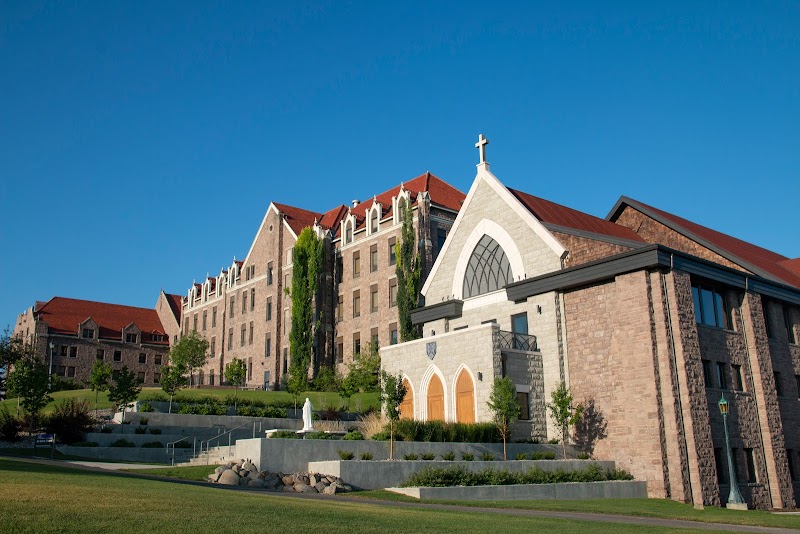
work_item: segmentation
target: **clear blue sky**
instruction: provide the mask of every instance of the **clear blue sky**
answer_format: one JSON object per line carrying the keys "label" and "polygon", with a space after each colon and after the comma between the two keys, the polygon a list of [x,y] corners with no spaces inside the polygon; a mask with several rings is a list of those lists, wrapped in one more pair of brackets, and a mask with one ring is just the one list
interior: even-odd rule
{"label": "clear blue sky", "polygon": [[0,324],[13,324],[17,314],[34,302],[57,295],[151,307],[161,288],[184,295],[191,283],[245,255],[270,200],[322,211],[355,198],[364,199],[428,170],[466,191],[475,175],[477,134],[486,134],[492,171],[507,185],[603,217],[621,194],[627,195],[792,257],[800,256],[797,211],[800,185],[800,6],[797,2],[586,3],[396,2],[4,2],[0,2],[0,277],[4,285]]}

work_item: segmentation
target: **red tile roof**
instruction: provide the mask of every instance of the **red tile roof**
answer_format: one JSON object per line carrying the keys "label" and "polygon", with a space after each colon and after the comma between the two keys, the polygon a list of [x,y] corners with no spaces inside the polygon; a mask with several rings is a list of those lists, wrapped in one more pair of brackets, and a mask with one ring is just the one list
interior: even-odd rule
{"label": "red tile roof", "polygon": [[664,224],[682,234],[717,252],[743,268],[754,273],[795,287],[800,289],[800,274],[797,270],[797,260],[791,260],[787,257],[731,236],[706,227],[670,213],[626,197],[622,197],[608,218],[613,221],[621,213],[623,206],[627,204]]}
{"label": "red tile roof", "polygon": [[538,219],[545,224],[557,225],[566,229],[572,229],[635,242],[646,243],[643,239],[631,229],[565,206],[512,189],[508,190]]}
{"label": "red tile roof", "polygon": [[145,333],[158,333],[165,336],[164,329],[155,309],[143,308],[60,297],[54,297],[37,311],[38,318],[48,324],[51,333],[57,333],[77,335],[80,324],[89,318],[99,325],[99,338],[122,340],[122,329],[132,323]]}
{"label": "red tile roof", "polygon": [[274,203],[280,212],[285,215],[285,219],[295,234],[299,235],[303,228],[313,226],[315,220],[319,220],[322,219],[322,214],[291,206],[284,204]]}

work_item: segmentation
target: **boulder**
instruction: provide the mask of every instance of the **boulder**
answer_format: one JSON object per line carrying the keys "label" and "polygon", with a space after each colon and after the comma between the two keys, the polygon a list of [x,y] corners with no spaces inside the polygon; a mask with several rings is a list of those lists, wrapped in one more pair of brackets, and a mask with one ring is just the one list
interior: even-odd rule
{"label": "boulder", "polygon": [[316,485],[319,481],[316,474],[312,474],[309,476],[309,480],[308,484],[312,486],[316,486]]}
{"label": "boulder", "polygon": [[293,486],[295,482],[295,477],[291,475],[284,475],[286,476],[282,477],[282,481],[285,486]]}
{"label": "boulder", "polygon": [[240,479],[239,475],[232,470],[225,470],[219,477],[216,483],[227,485],[240,485]]}
{"label": "boulder", "polygon": [[316,490],[312,487],[304,483],[300,482],[299,482],[294,485],[294,491],[300,493],[316,493]]}
{"label": "boulder", "polygon": [[264,480],[260,479],[249,479],[247,486],[250,487],[262,488],[266,486],[265,485]]}
{"label": "boulder", "polygon": [[257,471],[257,467],[251,462],[249,460],[245,462],[242,465],[243,468],[249,471]]}
{"label": "boulder", "polygon": [[295,492],[294,487],[289,485],[285,485],[283,486],[282,487],[282,491],[287,492]]}
{"label": "boulder", "polygon": [[325,487],[322,493],[329,495],[334,495],[342,491],[339,485],[335,483],[334,483],[330,485],[326,487]]}
{"label": "boulder", "polygon": [[317,482],[317,484],[313,487],[316,489],[317,493],[323,493],[325,489],[327,486],[322,482]]}
{"label": "boulder", "polygon": [[271,489],[275,489],[279,486],[283,486],[281,481],[278,477],[274,476],[269,476],[264,480],[264,484],[266,488]]}

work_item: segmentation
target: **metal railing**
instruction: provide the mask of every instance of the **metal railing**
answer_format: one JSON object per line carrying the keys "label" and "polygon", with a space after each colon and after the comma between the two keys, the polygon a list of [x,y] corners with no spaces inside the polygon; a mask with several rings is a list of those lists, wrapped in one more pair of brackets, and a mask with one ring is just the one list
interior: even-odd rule
{"label": "metal railing", "polygon": [[533,335],[524,334],[500,330],[499,333],[500,348],[504,349],[526,351],[533,352],[538,351],[537,338]]}
{"label": "metal railing", "polygon": [[255,438],[257,433],[256,426],[258,426],[258,432],[260,433],[262,429],[262,421],[253,421],[251,422],[247,422],[207,440],[201,441],[199,455],[195,453],[195,457],[202,455],[205,449],[207,465],[210,463],[210,448],[212,442],[220,439],[226,435],[228,436],[228,456],[231,456],[232,438],[232,433],[237,430],[252,424],[253,429],[252,433],[252,437]]}
{"label": "metal railing", "polygon": [[[170,446],[172,450],[171,457],[171,465],[174,466],[175,458],[175,445],[178,443],[183,442],[191,438],[192,440],[193,457],[197,455],[197,434],[190,436],[186,436],[178,440],[166,444],[166,451],[169,456],[170,452]],[[215,429],[220,430],[220,425],[212,425],[207,428],[210,429]],[[201,434],[205,435],[205,431]],[[222,435],[221,431],[218,435]]]}

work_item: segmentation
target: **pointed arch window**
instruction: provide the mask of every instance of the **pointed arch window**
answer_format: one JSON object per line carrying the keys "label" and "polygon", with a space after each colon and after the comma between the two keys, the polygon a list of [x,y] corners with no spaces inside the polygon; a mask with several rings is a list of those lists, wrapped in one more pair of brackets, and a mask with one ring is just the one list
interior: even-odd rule
{"label": "pointed arch window", "polygon": [[469,298],[501,289],[513,280],[513,273],[507,257],[501,246],[491,237],[484,235],[480,240],[473,251],[466,269],[463,285],[463,298]]}
{"label": "pointed arch window", "polygon": [[353,227],[352,223],[348,221],[348,222],[345,223],[345,244],[351,243],[353,240]]}
{"label": "pointed arch window", "polygon": [[370,233],[374,233],[378,231],[378,209],[376,208],[371,212],[370,221]]}

